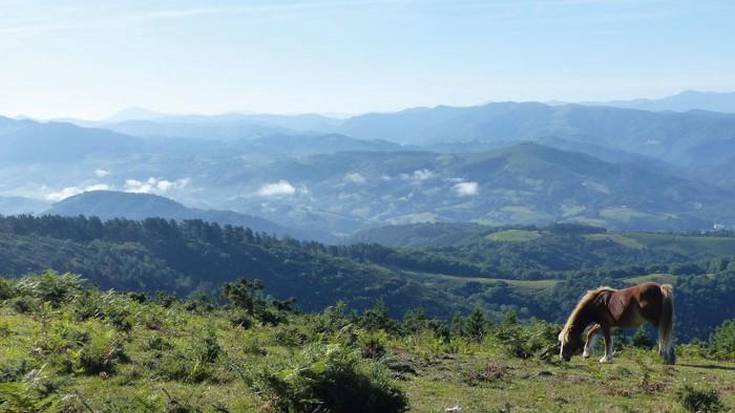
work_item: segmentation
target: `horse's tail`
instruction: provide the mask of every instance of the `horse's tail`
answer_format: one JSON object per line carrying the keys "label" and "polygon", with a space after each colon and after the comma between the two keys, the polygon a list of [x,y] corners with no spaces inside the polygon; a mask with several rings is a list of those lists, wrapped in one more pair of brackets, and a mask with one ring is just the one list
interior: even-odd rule
{"label": "horse's tail", "polygon": [[668,364],[673,364],[677,361],[673,345],[674,304],[673,287],[669,284],[662,284],[660,287],[663,299],[662,298],[661,315],[659,321],[659,353]]}

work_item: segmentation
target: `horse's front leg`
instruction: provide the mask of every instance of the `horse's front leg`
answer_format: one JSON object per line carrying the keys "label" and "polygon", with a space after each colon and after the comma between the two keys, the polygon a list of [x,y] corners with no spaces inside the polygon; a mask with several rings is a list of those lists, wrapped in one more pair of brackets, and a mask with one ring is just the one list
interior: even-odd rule
{"label": "horse's front leg", "polygon": [[589,330],[586,336],[586,342],[584,347],[583,356],[585,358],[589,358],[591,355],[594,343],[595,334],[597,334],[601,327],[599,324],[594,324]]}
{"label": "horse's front leg", "polygon": [[602,327],[602,331],[605,345],[605,353],[603,357],[598,361],[601,363],[608,363],[612,361],[613,357],[613,345],[610,328],[609,326],[604,326],[606,327]]}

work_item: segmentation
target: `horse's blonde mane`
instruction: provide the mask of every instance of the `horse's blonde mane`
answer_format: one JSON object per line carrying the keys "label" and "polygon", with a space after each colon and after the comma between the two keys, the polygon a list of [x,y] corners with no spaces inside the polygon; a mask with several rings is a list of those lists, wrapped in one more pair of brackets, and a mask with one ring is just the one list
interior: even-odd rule
{"label": "horse's blonde mane", "polygon": [[569,335],[579,314],[586,305],[597,297],[599,293],[607,291],[617,291],[610,287],[603,286],[586,292],[578,302],[574,309],[567,320],[562,330],[559,335],[559,339],[563,344],[567,344],[570,338]]}

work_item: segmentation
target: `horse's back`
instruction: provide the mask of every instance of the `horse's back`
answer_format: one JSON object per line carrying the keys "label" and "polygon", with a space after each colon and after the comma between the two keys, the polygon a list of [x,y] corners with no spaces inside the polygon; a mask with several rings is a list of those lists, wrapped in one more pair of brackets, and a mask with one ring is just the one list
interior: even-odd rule
{"label": "horse's back", "polygon": [[608,307],[618,326],[623,327],[636,327],[646,320],[650,321],[655,325],[657,325],[663,302],[663,294],[658,283],[650,282],[646,282],[623,289],[615,291],[612,295],[609,302]]}

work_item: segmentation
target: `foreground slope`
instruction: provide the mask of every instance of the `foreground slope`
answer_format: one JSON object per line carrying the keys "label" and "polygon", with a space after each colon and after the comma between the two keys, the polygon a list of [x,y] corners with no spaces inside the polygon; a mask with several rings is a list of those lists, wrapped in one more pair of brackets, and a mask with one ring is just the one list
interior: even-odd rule
{"label": "foreground slope", "polygon": [[[9,283],[0,278],[0,410],[15,412],[297,412],[330,411],[336,413],[444,412],[451,409],[474,412],[535,412],[648,411],[683,412],[727,410],[735,406],[735,363],[712,358],[711,344],[678,346],[679,364],[665,367],[652,350],[621,344],[611,365],[575,357],[571,363],[557,362],[555,336],[560,326],[541,323],[519,324],[510,317],[491,325],[481,313],[441,326],[417,313],[402,322],[390,320],[377,308],[359,315],[345,315],[339,307],[312,314],[297,314],[281,304],[255,295],[256,310],[252,312],[234,298],[226,305],[214,305],[205,298],[181,302],[162,296],[148,302],[143,296],[81,289],[75,276],[46,275]],[[734,353],[721,353],[727,358],[735,357]]]}

